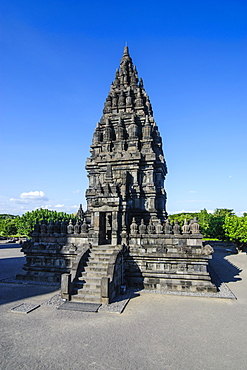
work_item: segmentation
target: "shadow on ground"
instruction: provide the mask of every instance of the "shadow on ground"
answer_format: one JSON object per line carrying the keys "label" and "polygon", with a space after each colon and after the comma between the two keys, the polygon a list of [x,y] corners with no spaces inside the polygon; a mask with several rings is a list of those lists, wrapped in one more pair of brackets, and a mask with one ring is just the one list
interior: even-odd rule
{"label": "shadow on ground", "polygon": [[[21,300],[32,297],[36,297],[45,294],[51,293],[56,291],[61,287],[58,285],[47,285],[31,283],[20,281],[15,279],[16,274],[23,270],[22,268],[27,258],[20,256],[21,257],[0,258],[0,305]],[[12,244],[11,246],[7,244],[8,245],[1,245],[1,250],[13,249],[20,249],[20,245]]]}
{"label": "shadow on ground", "polygon": [[0,250],[11,249],[19,249],[21,248],[20,244],[16,243],[18,244],[8,243],[10,244],[0,244]]}
{"label": "shadow on ground", "polygon": [[[211,268],[213,270],[212,279],[213,283],[219,288],[219,287],[222,283],[237,282],[241,280],[242,280],[239,276],[242,270],[228,261],[225,257],[232,253],[230,253],[223,249],[215,249],[215,251],[212,256],[212,258],[209,262],[209,272]],[[218,277],[219,278],[215,277],[214,273],[216,273]]]}

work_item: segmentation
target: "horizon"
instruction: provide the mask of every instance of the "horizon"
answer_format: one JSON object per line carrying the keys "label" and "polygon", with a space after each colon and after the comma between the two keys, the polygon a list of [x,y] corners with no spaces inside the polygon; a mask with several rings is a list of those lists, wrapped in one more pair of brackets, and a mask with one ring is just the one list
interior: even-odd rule
{"label": "horizon", "polygon": [[155,119],[163,141],[163,149],[168,168],[165,184],[167,195],[167,213],[172,214],[186,212],[198,212],[204,209],[211,213],[217,208],[231,208],[239,217],[247,210],[246,187],[247,177],[246,164],[247,110],[246,106],[247,86],[246,62],[247,56],[246,38],[247,34],[247,3],[228,1],[202,1],[198,4],[191,0],[185,3],[181,0],[171,1],[157,1],[156,6],[146,1],[122,4],[103,4],[98,0],[82,3],[77,0],[71,6],[65,1],[38,1],[34,3],[28,0],[21,2],[4,0],[1,5],[2,15],[2,33],[1,38],[2,60],[1,95],[2,149],[1,164],[2,180],[0,188],[0,213],[18,215],[41,208],[70,213],[76,213],[81,203],[86,211],[85,192],[88,186],[85,164],[88,156],[95,126],[102,116],[103,106],[127,41],[131,57],[150,97]]}

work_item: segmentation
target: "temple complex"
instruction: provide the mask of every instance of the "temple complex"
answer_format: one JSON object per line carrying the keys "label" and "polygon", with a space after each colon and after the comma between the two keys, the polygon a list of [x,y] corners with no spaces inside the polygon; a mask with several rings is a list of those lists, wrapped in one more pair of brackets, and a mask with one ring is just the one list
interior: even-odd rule
{"label": "temple complex", "polygon": [[127,45],[104,105],[103,114],[95,129],[89,156],[86,163],[89,181],[89,186],[86,192],[87,208],[85,213],[80,206],[76,224],[71,222],[67,225],[63,223],[35,225],[31,242],[23,244],[23,250],[27,257],[27,262],[24,268],[25,274],[17,276],[21,279],[34,279],[44,281],[61,281],[62,295],[69,300],[89,302],[110,302],[123,286],[159,290],[216,291],[216,287],[212,284],[208,270],[208,261],[213,251],[211,247],[203,245],[197,220],[185,221],[182,229],[177,222],[170,226],[166,210],[166,193],[164,187],[164,182],[167,171],[160,134],[154,119],[150,100],[144,88],[143,80],[138,77],[137,69],[133,64]]}

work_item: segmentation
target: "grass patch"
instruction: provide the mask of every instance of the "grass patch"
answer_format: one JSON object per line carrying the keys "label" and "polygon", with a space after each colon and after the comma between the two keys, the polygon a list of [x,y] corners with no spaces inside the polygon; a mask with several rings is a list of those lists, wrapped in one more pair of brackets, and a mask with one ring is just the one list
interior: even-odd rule
{"label": "grass patch", "polygon": [[203,241],[222,241],[216,238],[202,238]]}

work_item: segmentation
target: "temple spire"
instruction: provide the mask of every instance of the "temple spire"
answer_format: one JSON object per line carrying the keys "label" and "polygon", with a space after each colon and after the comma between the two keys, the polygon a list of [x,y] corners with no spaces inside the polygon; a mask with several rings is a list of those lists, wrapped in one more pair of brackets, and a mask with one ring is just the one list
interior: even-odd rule
{"label": "temple spire", "polygon": [[129,56],[129,50],[127,44],[124,48],[124,54],[122,55],[126,56]]}

